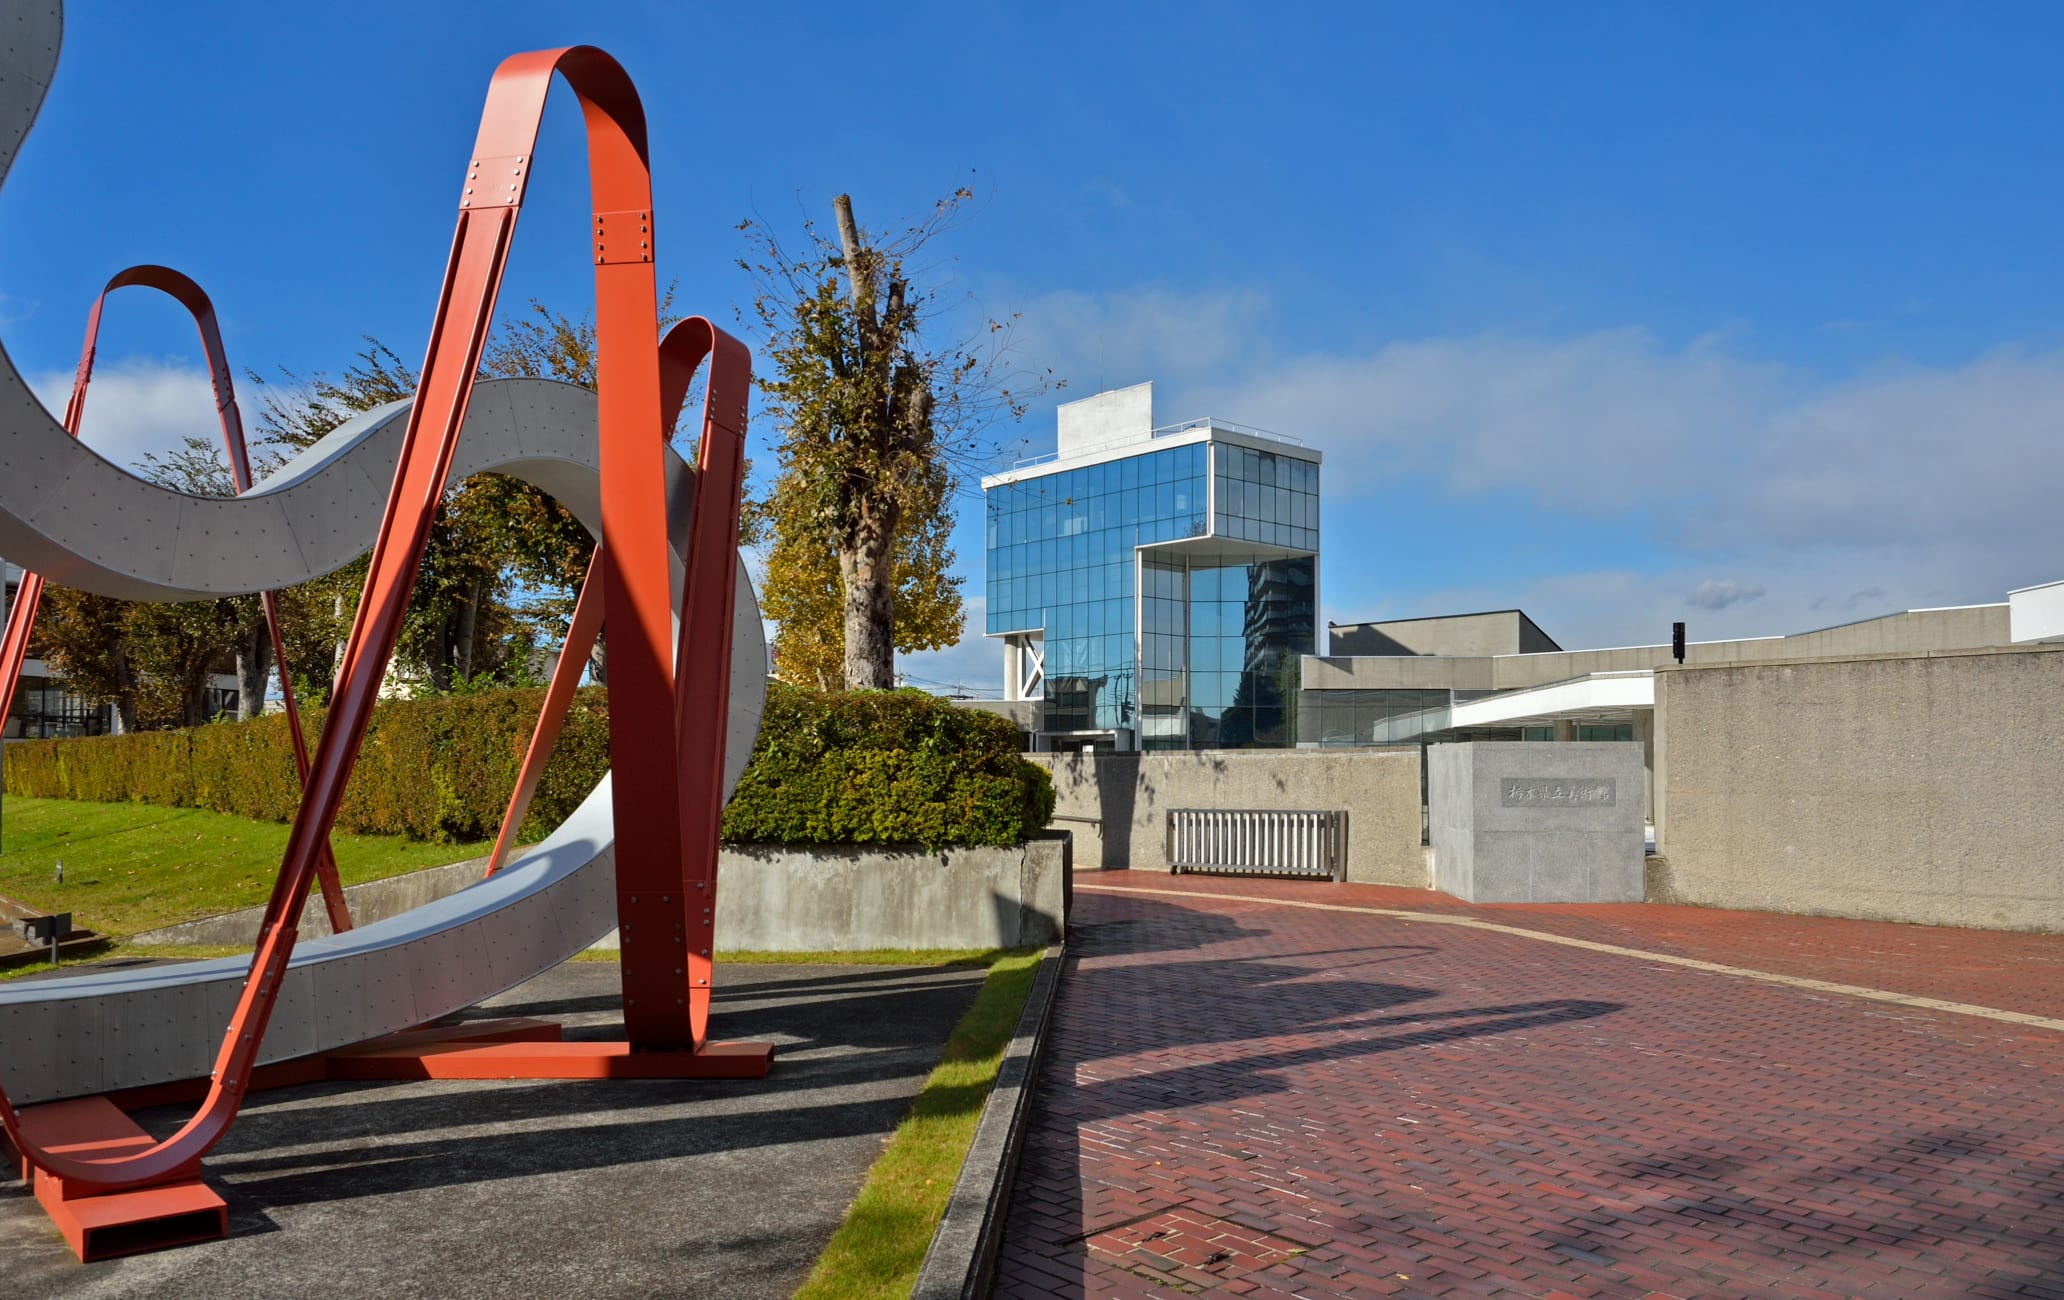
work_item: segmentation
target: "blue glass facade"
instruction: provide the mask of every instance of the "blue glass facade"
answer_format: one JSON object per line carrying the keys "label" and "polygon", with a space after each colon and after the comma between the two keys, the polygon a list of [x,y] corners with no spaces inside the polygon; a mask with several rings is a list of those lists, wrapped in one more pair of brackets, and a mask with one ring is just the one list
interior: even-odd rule
{"label": "blue glass facade", "polygon": [[1232,444],[1216,446],[1217,536],[1315,552],[1318,548],[1318,463]]}
{"label": "blue glass facade", "polygon": [[1143,555],[1141,748],[1210,748],[1287,747],[1295,743],[1301,656],[1313,653],[1316,565],[1315,556],[1271,557],[1258,554],[1166,555]]}
{"label": "blue glass facade", "polygon": [[1072,731],[1137,726],[1137,692],[1134,657],[1135,547],[1205,535],[1207,520],[1206,447],[1192,444],[1003,484],[986,491],[989,634],[1044,629],[1047,730]]}
{"label": "blue glass facade", "polygon": [[1142,749],[1282,746],[1295,743],[1298,659],[1315,651],[1316,557],[1319,536],[1318,465],[1312,461],[1213,439],[995,484],[987,489],[987,631],[992,635],[1041,633],[1044,653],[1043,732],[1057,733],[1130,729]]}

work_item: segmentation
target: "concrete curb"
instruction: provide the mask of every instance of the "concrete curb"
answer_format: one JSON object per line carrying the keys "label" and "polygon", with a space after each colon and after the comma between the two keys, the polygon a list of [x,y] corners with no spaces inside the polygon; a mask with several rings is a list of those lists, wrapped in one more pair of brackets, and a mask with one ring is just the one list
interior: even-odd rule
{"label": "concrete curb", "polygon": [[1046,950],[1013,1037],[1003,1057],[969,1149],[911,1295],[911,1300],[986,1300],[992,1290],[1008,1198],[1014,1179],[1039,1065],[1065,959],[1065,943]]}

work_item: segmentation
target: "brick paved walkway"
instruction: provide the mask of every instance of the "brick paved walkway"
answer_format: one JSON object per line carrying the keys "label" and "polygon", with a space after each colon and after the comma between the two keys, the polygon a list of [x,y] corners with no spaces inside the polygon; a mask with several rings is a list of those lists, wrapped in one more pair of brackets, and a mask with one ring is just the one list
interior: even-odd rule
{"label": "brick paved walkway", "polygon": [[[2064,1018],[2064,939],[1658,908],[1470,908],[1418,891],[1121,874],[1078,878],[1078,926],[1008,1225],[998,1294],[1011,1297],[1491,1295],[1538,1296],[2064,1297],[2064,1034],[2051,1030],[1714,974],[1483,929],[1197,895],[1245,894],[1452,914],[1759,969]],[[1093,892],[1101,884],[1153,889],[1151,894]]]}

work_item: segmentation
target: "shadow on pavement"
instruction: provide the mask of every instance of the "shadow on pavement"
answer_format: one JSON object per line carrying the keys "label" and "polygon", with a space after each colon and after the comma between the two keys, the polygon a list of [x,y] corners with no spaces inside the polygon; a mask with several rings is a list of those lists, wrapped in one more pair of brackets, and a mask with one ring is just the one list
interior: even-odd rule
{"label": "shadow on pavement", "polygon": [[1045,1223],[1074,1224],[1074,1233],[1010,1233],[1009,1246],[1043,1255],[1047,1284],[1069,1291],[1050,1271],[1078,1276],[1087,1259],[1086,1236],[1139,1217],[1142,1195],[1130,1187],[1114,1189],[1107,1206],[1085,1201],[1080,1131],[1113,1119],[1261,1098],[1292,1086],[1283,1075],[1300,1067],[1609,1016],[1624,1007],[1616,1001],[1554,998],[1437,1009],[1421,1005],[1447,995],[1438,985],[1366,978],[1358,972],[1438,956],[1439,944],[1382,944],[1299,953],[1294,960],[1202,955],[1216,948],[1269,934],[1225,916],[1128,894],[1121,919],[1076,925],[1071,933],[1070,964],[1041,1077],[1013,1206],[1034,1187]]}

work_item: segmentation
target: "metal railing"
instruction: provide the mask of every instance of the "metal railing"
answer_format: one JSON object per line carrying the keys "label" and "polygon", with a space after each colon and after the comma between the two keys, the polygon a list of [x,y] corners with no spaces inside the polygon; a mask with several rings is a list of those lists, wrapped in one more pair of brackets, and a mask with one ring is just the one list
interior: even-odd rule
{"label": "metal railing", "polygon": [[[1215,417],[1208,416],[1150,429],[1147,442],[1202,428],[1212,428],[1299,447],[1306,445],[1300,438]],[[1078,456],[1090,456],[1139,443],[1141,439],[1134,435],[1074,449],[1071,454]],[[1010,472],[1060,460],[1062,452],[1056,451],[1013,460]]]}
{"label": "metal railing", "polygon": [[1171,873],[1194,871],[1235,874],[1268,874],[1339,881],[1345,878],[1347,812],[1343,811],[1227,810],[1173,809],[1167,814],[1166,855]]}
{"label": "metal railing", "polygon": [[1150,438],[1162,438],[1200,428],[1212,428],[1301,447],[1305,445],[1302,439],[1288,435],[1215,417],[1206,416],[1155,428],[1150,433]]}

